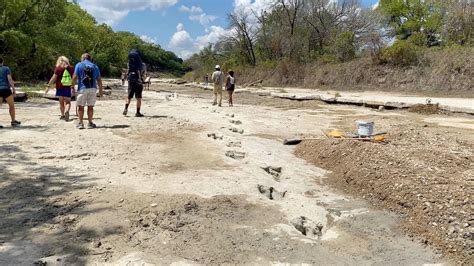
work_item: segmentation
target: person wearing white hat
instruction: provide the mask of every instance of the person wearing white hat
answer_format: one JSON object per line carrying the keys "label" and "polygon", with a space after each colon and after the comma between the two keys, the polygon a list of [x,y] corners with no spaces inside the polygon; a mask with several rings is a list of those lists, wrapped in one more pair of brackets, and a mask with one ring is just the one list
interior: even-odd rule
{"label": "person wearing white hat", "polygon": [[[213,81],[214,85],[214,100],[213,105],[219,104],[218,105],[220,108],[222,105],[222,97],[224,81],[224,74],[221,70],[220,66],[216,64],[215,68],[215,72],[212,73],[211,80]],[[219,94],[219,102],[217,102],[217,97]]]}

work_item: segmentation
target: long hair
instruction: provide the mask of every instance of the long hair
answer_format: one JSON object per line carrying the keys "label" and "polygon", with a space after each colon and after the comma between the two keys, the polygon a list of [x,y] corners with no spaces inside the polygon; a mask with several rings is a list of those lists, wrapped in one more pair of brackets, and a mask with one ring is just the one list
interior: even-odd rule
{"label": "long hair", "polygon": [[70,65],[69,60],[68,58],[64,56],[60,56],[57,60],[56,65],[56,67],[60,67],[65,68],[69,66]]}

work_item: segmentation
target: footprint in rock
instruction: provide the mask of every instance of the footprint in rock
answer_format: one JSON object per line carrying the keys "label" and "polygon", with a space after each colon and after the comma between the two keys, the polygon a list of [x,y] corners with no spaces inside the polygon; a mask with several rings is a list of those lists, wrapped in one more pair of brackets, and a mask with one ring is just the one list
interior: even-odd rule
{"label": "footprint in rock", "polygon": [[263,185],[258,185],[257,187],[260,193],[260,194],[264,195],[271,200],[280,200],[284,198],[286,194],[286,191],[282,192],[279,192],[272,187],[267,187]]}
{"label": "footprint in rock", "polygon": [[282,172],[282,167],[278,167],[268,166],[267,167],[263,167],[261,168],[269,174],[273,176],[275,180],[279,182],[280,181],[280,177]]}
{"label": "footprint in rock", "polygon": [[243,129],[239,129],[235,127],[233,127],[229,128],[230,131],[236,133],[243,134],[244,132],[244,130]]}
{"label": "footprint in rock", "polygon": [[309,219],[304,216],[301,216],[291,220],[291,224],[300,232],[304,235],[313,238],[319,238],[323,235],[322,234],[323,225],[315,222],[310,219]]}
{"label": "footprint in rock", "polygon": [[214,133],[211,133],[207,134],[207,136],[214,139],[215,140],[219,139],[220,140],[224,139],[223,138],[223,136],[219,134]]}
{"label": "footprint in rock", "polygon": [[243,159],[246,157],[246,153],[242,152],[234,151],[227,151],[225,155],[228,157],[238,160]]}
{"label": "footprint in rock", "polygon": [[230,123],[237,125],[241,125],[243,123],[239,120],[229,120]]}
{"label": "footprint in rock", "polygon": [[242,147],[242,145],[241,141],[236,141],[238,142],[229,142],[227,145],[227,147],[240,147],[238,148]]}

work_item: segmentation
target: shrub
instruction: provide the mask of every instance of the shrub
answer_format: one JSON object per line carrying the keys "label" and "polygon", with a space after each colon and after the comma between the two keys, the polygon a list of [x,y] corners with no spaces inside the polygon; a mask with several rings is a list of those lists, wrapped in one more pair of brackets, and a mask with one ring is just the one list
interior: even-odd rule
{"label": "shrub", "polygon": [[414,65],[418,63],[420,58],[420,49],[416,45],[411,42],[407,41],[397,40],[393,45],[385,48],[382,53],[382,62],[386,62],[395,65],[406,66],[410,65]]}

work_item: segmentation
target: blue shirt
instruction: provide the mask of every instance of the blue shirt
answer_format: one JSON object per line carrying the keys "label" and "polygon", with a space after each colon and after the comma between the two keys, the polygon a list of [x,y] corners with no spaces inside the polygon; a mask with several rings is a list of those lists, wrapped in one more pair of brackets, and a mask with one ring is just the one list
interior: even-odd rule
{"label": "blue shirt", "polygon": [[78,91],[85,89],[86,89],[86,86],[82,82],[85,77],[84,68],[85,70],[86,66],[90,66],[94,70],[93,75],[94,75],[92,88],[97,88],[97,79],[101,77],[100,72],[97,66],[91,62],[87,60],[86,60],[79,63],[77,64],[75,68],[74,75],[78,75],[78,83],[77,81],[78,87]]}
{"label": "blue shirt", "polygon": [[10,89],[10,84],[8,80],[8,75],[12,74],[11,73],[10,69],[6,66],[2,66],[1,68],[0,66],[0,89],[2,90],[6,89]]}

